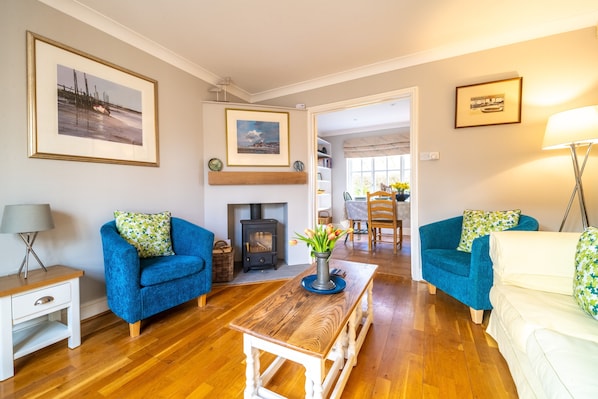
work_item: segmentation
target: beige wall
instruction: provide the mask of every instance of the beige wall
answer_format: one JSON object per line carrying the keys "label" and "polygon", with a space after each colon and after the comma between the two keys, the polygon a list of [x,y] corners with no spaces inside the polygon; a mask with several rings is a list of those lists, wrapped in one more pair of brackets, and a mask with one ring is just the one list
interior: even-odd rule
{"label": "beige wall", "polygon": [[[48,265],[59,263],[84,269],[85,273],[81,286],[81,302],[92,306],[95,301],[104,301],[104,276],[99,227],[111,218],[115,209],[150,212],[169,210],[174,214],[200,224],[204,224],[204,157],[202,145],[202,100],[207,100],[209,85],[124,43],[61,14],[33,0],[3,0],[0,15],[0,49],[2,56],[0,67],[0,127],[0,210],[5,204],[22,203],[50,203],[54,215],[56,228],[39,234],[35,247],[42,260]],[[34,32],[152,78],[158,81],[160,152],[160,168],[37,159],[27,158],[26,66],[25,30]],[[0,234],[0,276],[16,272],[24,254],[24,246],[14,235]]]}
{"label": "beige wall", "polygon": [[[536,216],[543,230],[558,230],[562,218],[574,184],[571,159],[567,150],[542,151],[541,147],[547,118],[554,112],[598,103],[598,42],[594,27],[427,64],[294,95],[268,102],[280,105],[303,103],[310,107],[411,87],[418,87],[419,93],[417,143],[420,152],[440,151],[440,161],[418,163],[419,174],[416,188],[419,192],[419,223],[423,224],[462,213],[464,208],[487,209],[521,208],[524,213]],[[455,87],[508,78],[523,76],[522,124],[454,129]],[[584,174],[584,178],[590,223],[598,224],[598,149],[595,149]],[[578,208],[573,207],[564,230],[578,231],[581,227]]]}
{"label": "beige wall", "polygon": [[[54,210],[56,229],[40,234],[35,249],[47,264],[60,263],[83,268],[86,274],[82,282],[82,303],[87,306],[87,314],[94,312],[94,303],[104,300],[103,269],[99,228],[118,209],[152,212],[166,210],[217,231],[221,228],[207,216],[212,208],[208,203],[214,200],[206,183],[205,160],[223,149],[209,147],[211,135],[225,133],[203,130],[202,102],[209,99],[209,85],[175,68],[33,0],[3,0],[0,16],[0,86],[2,90],[0,103],[0,206],[16,203],[49,202]],[[313,106],[411,87],[419,87],[418,151],[440,151],[439,162],[419,162],[419,222],[424,223],[461,213],[464,208],[501,209],[519,207],[526,213],[537,217],[545,230],[557,230],[573,185],[570,161],[567,151],[542,151],[540,147],[546,120],[551,113],[570,108],[598,103],[598,55],[595,28],[578,31],[410,68],[269,101],[269,105],[294,107],[297,102]],[[161,166],[157,168],[34,159],[27,158],[26,67],[25,30],[29,30],[158,80],[160,148]],[[455,87],[514,76],[523,76],[523,123],[519,124],[454,130],[453,125]],[[25,249],[15,236],[2,234],[0,238],[0,275],[16,272]],[[591,221],[598,224],[598,154],[596,150],[584,175]],[[293,139],[300,143],[291,160],[309,155],[301,146],[310,143],[307,137],[302,142],[299,130]],[[574,208],[567,230],[579,230],[579,216]],[[305,203],[304,214],[308,214],[310,197],[302,193],[288,192],[289,196],[299,196]],[[247,188],[250,198],[257,192]],[[300,121],[298,126],[307,126],[307,121]]]}

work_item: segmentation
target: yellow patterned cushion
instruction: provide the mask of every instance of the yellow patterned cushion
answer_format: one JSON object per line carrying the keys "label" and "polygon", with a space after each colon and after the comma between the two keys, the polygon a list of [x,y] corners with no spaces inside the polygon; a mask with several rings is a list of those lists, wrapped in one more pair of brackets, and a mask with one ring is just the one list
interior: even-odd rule
{"label": "yellow patterned cushion", "polygon": [[118,211],[114,211],[114,215],[118,232],[124,239],[136,248],[141,258],[175,255],[172,247],[170,231],[170,226],[171,212],[164,212],[156,214],[148,214]]}
{"label": "yellow patterned cushion", "polygon": [[493,232],[506,230],[516,226],[518,224],[521,210],[517,209],[518,210],[497,211],[465,210],[463,216],[462,235],[457,250],[467,252],[471,252],[472,243],[474,239],[487,235]]}

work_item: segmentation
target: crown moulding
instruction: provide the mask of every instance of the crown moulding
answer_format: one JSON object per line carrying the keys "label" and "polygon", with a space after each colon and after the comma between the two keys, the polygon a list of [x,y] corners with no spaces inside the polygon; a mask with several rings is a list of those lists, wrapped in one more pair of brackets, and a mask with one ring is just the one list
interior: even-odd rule
{"label": "crown moulding", "polygon": [[208,183],[211,185],[270,185],[307,184],[308,179],[306,172],[260,172],[256,171],[242,172],[220,172],[210,171],[208,174]]}

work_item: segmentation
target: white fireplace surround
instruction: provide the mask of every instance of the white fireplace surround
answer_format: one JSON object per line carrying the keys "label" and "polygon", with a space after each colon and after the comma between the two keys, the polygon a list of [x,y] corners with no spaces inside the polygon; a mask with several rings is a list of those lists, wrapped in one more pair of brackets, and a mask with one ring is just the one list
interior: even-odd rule
{"label": "white fireplace surround", "polygon": [[[307,137],[308,127],[307,111],[287,108],[267,107],[261,105],[203,102],[203,127],[205,132],[203,144],[205,161],[215,157],[224,161],[223,172],[237,171],[242,172],[293,172],[292,164],[296,160],[301,160],[305,165],[308,173],[311,166],[310,158],[314,156],[314,142]],[[284,256],[278,257],[290,265],[311,263],[308,249],[304,243],[289,247],[288,241],[293,238],[295,232],[302,233],[306,227],[313,227],[314,219],[314,193],[310,194],[310,183],[307,184],[275,184],[217,185],[203,184],[204,192],[204,226],[215,233],[215,239],[229,239],[236,244],[236,251],[240,252],[239,239],[229,235],[236,233],[229,228],[229,204],[238,205],[255,203],[270,204],[286,204],[286,218],[271,215],[272,210],[266,205],[261,217],[277,219],[287,228],[278,238],[278,248]],[[289,165],[278,167],[249,166],[245,167],[231,167],[226,164],[227,152],[225,113],[226,108],[253,110],[271,110],[289,113]],[[204,167],[204,182],[208,183],[208,168]],[[246,206],[246,219],[249,219],[249,205]]]}

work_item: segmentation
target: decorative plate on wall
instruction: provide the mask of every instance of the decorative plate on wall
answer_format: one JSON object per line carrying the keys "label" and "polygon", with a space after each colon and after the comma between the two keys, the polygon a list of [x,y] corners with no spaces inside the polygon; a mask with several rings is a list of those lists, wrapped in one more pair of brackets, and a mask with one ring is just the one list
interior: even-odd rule
{"label": "decorative plate on wall", "polygon": [[221,160],[217,158],[213,158],[209,160],[208,165],[209,169],[213,171],[221,171],[223,166],[223,164]]}

